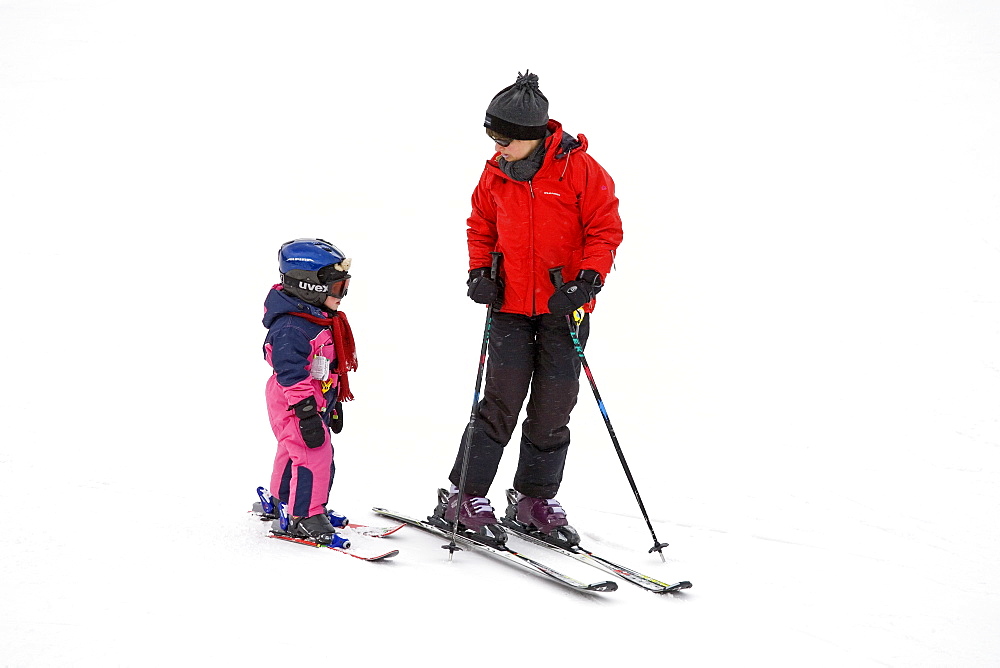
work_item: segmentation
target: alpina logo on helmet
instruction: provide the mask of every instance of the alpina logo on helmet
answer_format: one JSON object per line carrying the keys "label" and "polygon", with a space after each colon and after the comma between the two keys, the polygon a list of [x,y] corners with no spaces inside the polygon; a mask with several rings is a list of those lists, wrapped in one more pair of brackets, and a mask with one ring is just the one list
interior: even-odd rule
{"label": "alpina logo on helmet", "polygon": [[328,286],[322,285],[317,285],[309,283],[302,281],[298,281],[298,287],[302,289],[309,290],[316,292],[328,292],[329,290]]}

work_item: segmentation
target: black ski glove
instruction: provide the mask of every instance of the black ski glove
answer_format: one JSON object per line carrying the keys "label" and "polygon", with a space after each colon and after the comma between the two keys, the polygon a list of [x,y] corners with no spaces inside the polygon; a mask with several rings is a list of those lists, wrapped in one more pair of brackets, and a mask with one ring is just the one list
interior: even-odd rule
{"label": "black ski glove", "polygon": [[306,446],[310,448],[317,448],[324,444],[326,436],[326,426],[318,412],[315,397],[309,397],[289,407],[294,410],[296,416],[299,420],[299,429]]}
{"label": "black ski glove", "polygon": [[344,424],[343,407],[342,402],[338,401],[334,407],[334,414],[330,416],[330,426],[333,433],[337,434],[341,433]]}
{"label": "black ski glove", "polygon": [[594,270],[587,269],[579,272],[577,279],[564,284],[555,291],[548,301],[549,312],[556,315],[567,315],[587,304],[593,299],[603,286],[600,275]]}
{"label": "black ski glove", "polygon": [[503,283],[499,276],[495,280],[489,277],[492,270],[488,267],[470,270],[467,282],[468,288],[467,295],[476,303],[499,306],[503,299]]}

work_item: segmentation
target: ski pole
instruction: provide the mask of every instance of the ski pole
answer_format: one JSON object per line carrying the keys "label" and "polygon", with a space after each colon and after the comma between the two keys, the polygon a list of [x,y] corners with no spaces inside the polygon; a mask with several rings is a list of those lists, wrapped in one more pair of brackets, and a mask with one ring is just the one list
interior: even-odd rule
{"label": "ski pole", "polygon": [[[659,543],[634,479],[614,430],[600,394],[591,370],[584,354],[583,347],[580,342],[577,330],[573,325],[571,315],[567,314],[566,319],[575,350],[580,359],[615,449],[644,519],[648,527],[654,542],[648,553],[657,552],[665,563],[665,558],[662,552],[662,548],[667,547],[668,543]],[[562,266],[549,269],[551,281],[557,290],[563,287]]]}
{"label": "ski pole", "polygon": [[[458,494],[455,520],[453,524],[450,543],[441,547],[449,551],[449,562],[453,559],[454,552],[462,549],[456,543],[461,506],[464,501],[464,488],[466,480],[472,439],[480,396],[480,390],[482,383],[486,360],[492,320],[493,306],[491,302],[488,306],[482,344],[470,420],[467,427],[463,444],[463,459],[458,488]],[[503,253],[491,252],[492,258],[490,272],[490,279],[496,282],[499,272],[499,266]]]}

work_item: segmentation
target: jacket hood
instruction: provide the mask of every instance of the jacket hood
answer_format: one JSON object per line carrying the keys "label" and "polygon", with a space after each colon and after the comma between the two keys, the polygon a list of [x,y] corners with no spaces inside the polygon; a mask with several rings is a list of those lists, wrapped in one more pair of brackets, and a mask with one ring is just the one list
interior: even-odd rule
{"label": "jacket hood", "polygon": [[294,297],[282,289],[280,284],[275,284],[265,298],[263,324],[266,328],[270,328],[278,318],[289,313],[302,312],[308,313],[321,318],[329,317],[328,312]]}
{"label": "jacket hood", "polygon": [[[588,142],[585,135],[581,134],[574,136],[563,130],[560,124],[560,136],[552,158],[559,160],[566,158],[568,154],[572,151],[578,150],[582,152],[586,152],[588,146]],[[552,143],[555,144],[555,139]]]}
{"label": "jacket hood", "polygon": [[549,120],[547,129],[549,133],[545,140],[547,154],[552,154],[555,159],[562,159],[572,150],[580,150],[585,152],[588,146],[588,142],[585,135],[581,134],[574,136],[565,131],[561,123],[554,120]]}

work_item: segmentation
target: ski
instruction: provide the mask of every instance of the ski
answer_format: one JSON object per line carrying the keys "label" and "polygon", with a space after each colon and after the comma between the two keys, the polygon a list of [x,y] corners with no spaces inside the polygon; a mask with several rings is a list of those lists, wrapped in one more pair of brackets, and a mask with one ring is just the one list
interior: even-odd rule
{"label": "ski", "polygon": [[[321,543],[288,533],[289,519],[284,502],[275,504],[267,489],[261,486],[256,489],[260,501],[253,503],[250,512],[264,521],[272,520],[269,537],[312,547],[324,547],[364,561],[381,561],[398,555],[398,550],[360,549],[352,546],[351,535],[360,539],[362,543],[367,542],[370,549],[370,539],[387,536],[402,528],[405,524],[388,527],[372,527],[349,523],[346,517],[333,512],[328,513],[330,524],[344,533],[333,533],[331,543]],[[273,519],[277,512],[278,519]]]}
{"label": "ski", "polygon": [[359,524],[351,523],[347,525],[348,530],[361,536],[373,538],[382,538],[393,534],[405,526],[405,523],[402,523],[386,527],[377,527]]}
{"label": "ski", "polygon": [[[350,523],[345,526],[340,528],[346,529],[348,533],[371,538],[382,538],[393,534],[403,528],[406,524],[402,523],[385,526],[372,526],[354,523]],[[262,521],[269,521],[270,518],[261,517],[265,513],[260,502],[254,502],[252,507],[249,512],[254,515],[260,517]]]}
{"label": "ski", "polygon": [[543,546],[587,564],[606,572],[620,577],[626,581],[654,593],[672,593],[691,588],[693,584],[689,581],[681,581],[673,583],[667,583],[641,573],[629,567],[618,564],[579,545],[565,547],[552,544],[530,533],[526,533],[516,527],[503,523],[509,534],[514,535],[533,544]]}
{"label": "ski", "polygon": [[[685,580],[673,583],[667,583],[641,573],[629,567],[618,564],[587,549],[580,545],[559,545],[545,540],[544,533],[527,531],[523,525],[509,517],[503,517],[500,522],[510,533],[533,544],[546,547],[623,579],[629,583],[655,593],[672,593],[691,588],[693,583]],[[513,490],[507,490],[508,500],[513,498]]]}
{"label": "ski", "polygon": [[399,551],[395,549],[383,552],[375,551],[369,553],[361,552],[352,547],[350,541],[342,539],[334,544],[328,545],[319,543],[287,534],[278,529],[272,529],[269,537],[307,546],[319,548],[327,548],[332,550],[360,560],[373,562],[388,559],[398,555]]}
{"label": "ski", "polygon": [[[615,591],[619,585],[613,581],[606,581],[591,583],[585,583],[559,572],[552,568],[525,555],[504,546],[489,545],[472,539],[460,533],[455,536],[455,541],[475,551],[479,551],[522,568],[530,572],[578,591],[607,592]],[[376,507],[371,510],[377,514],[405,523],[442,538],[450,540],[453,534],[427,522],[382,508]]]}

